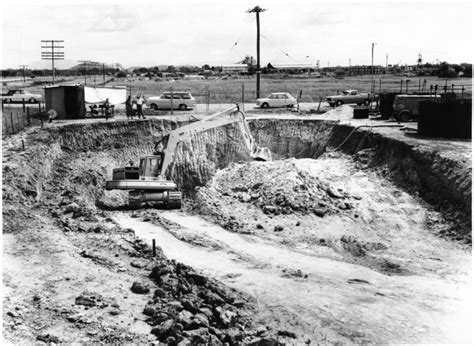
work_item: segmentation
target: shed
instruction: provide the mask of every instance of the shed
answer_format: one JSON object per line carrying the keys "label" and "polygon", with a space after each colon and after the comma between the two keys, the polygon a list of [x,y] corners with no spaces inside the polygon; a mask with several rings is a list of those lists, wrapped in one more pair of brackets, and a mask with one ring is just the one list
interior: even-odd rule
{"label": "shed", "polygon": [[85,118],[86,112],[84,96],[84,87],[81,85],[54,85],[56,86],[45,87],[45,95],[46,111],[53,110],[57,113],[56,118],[63,119],[70,119]]}
{"label": "shed", "polygon": [[90,104],[101,105],[108,99],[111,106],[125,103],[127,91],[125,87],[121,86],[109,87],[91,87],[78,84],[70,85],[65,84],[52,86],[45,88],[45,93],[46,111],[53,110],[57,113],[56,118],[63,119],[77,119],[86,117],[86,104]]}

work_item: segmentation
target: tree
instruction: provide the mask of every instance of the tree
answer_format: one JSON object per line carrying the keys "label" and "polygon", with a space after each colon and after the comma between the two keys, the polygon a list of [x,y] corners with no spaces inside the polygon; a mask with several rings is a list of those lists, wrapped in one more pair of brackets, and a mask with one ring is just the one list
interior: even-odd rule
{"label": "tree", "polygon": [[166,70],[166,72],[176,72],[177,70],[173,65],[169,65]]}
{"label": "tree", "polygon": [[446,62],[442,62],[437,72],[437,74],[439,77],[446,78],[452,78],[457,76],[455,69]]}
{"label": "tree", "polygon": [[202,66],[202,70],[211,70],[211,69],[210,65],[206,64]]}
{"label": "tree", "polygon": [[117,71],[116,77],[121,78],[123,78],[127,76],[127,73],[124,71],[119,71],[118,73]]}

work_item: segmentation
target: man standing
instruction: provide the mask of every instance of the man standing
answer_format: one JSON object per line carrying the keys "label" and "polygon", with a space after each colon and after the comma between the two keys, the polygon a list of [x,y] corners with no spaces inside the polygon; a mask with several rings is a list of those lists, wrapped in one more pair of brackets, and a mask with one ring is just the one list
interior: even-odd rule
{"label": "man standing", "polygon": [[144,100],[141,95],[142,94],[138,94],[136,104],[137,102],[137,107],[138,119],[140,119],[140,115],[143,119],[145,119],[142,108]]}
{"label": "man standing", "polygon": [[109,100],[107,97],[106,100],[103,106],[105,113],[105,118],[107,122],[108,120],[110,105]]}
{"label": "man standing", "polygon": [[130,94],[127,98],[126,103],[126,113],[127,119],[130,119],[132,116],[132,104],[131,97]]}

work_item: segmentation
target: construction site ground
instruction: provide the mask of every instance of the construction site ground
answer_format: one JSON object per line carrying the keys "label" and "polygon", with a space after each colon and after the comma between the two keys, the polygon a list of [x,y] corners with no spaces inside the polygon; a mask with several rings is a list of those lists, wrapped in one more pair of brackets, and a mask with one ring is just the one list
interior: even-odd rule
{"label": "construction site ground", "polygon": [[[397,178],[389,165],[370,165],[373,148],[342,150],[329,146],[317,157],[289,157],[267,162],[235,161],[217,170],[209,180],[188,194],[182,210],[166,210],[154,207],[130,210],[122,193],[103,192],[103,184],[111,167],[123,160],[117,150],[75,150],[52,142],[49,129],[83,123],[106,123],[105,119],[57,120],[42,130],[35,128],[3,139],[3,339],[13,343],[38,342],[161,342],[186,344],[192,342],[268,344],[285,343],[472,343],[472,267],[470,213],[458,208],[448,198],[435,201]],[[382,120],[352,119],[353,107],[343,106],[321,114],[302,112],[258,110],[246,105],[248,120],[322,120],[364,130],[409,147],[424,157],[439,156],[451,166],[440,169],[448,177],[463,177],[469,184],[461,184],[470,195],[472,141],[424,138],[416,135],[416,123],[399,124]],[[152,117],[185,122],[190,120],[190,112],[178,112],[172,116],[147,114],[146,123]],[[126,117],[119,112],[108,124],[128,123]],[[152,258],[151,241],[156,240],[158,254]],[[227,105],[210,108],[211,113]]]}

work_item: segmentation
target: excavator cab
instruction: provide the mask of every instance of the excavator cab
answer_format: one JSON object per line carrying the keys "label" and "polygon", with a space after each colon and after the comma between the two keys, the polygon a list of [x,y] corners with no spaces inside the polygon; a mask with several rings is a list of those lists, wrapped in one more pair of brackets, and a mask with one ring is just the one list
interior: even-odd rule
{"label": "excavator cab", "polygon": [[139,169],[139,173],[140,179],[145,180],[148,178],[156,178],[160,175],[161,171],[162,163],[162,156],[158,155],[153,155],[155,156],[147,156],[143,158],[140,159]]}

